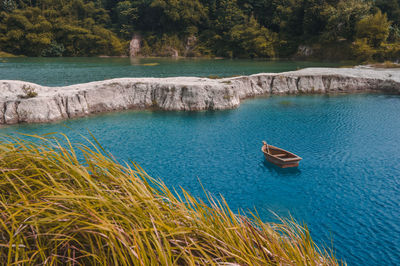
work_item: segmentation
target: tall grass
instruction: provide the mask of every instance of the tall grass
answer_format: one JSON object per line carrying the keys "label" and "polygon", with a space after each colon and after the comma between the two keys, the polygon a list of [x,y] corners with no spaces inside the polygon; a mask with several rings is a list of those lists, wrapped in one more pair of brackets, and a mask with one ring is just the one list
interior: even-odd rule
{"label": "tall grass", "polygon": [[217,201],[209,195],[207,204],[184,191],[177,193],[168,189],[163,183],[152,178],[137,164],[121,165],[95,145],[71,145],[66,138],[67,145],[58,143],[55,139],[36,136],[34,142],[8,137],[0,141],[0,264],[29,265],[45,264],[54,265],[210,265],[336,265],[337,261],[331,254],[318,248],[313,242],[307,229],[288,219],[276,224],[265,224],[256,216],[249,218],[232,212],[224,200]]}

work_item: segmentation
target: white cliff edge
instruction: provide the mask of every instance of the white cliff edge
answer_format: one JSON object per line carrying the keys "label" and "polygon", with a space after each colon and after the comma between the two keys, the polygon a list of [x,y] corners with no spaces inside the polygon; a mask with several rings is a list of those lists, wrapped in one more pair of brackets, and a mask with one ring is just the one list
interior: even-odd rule
{"label": "white cliff edge", "polygon": [[[239,107],[241,99],[262,95],[283,94],[318,93],[363,92],[373,91],[400,94],[400,71],[396,70],[316,68],[310,68],[297,71],[274,74],[270,73],[220,79],[197,78],[193,77],[161,78],[122,78],[61,87],[47,87],[22,81],[0,80],[0,124],[32,123],[49,122],[63,119],[86,116],[90,114],[130,109],[141,109],[156,108],[164,110],[214,110],[229,109]],[[22,98],[24,85],[34,88],[38,95],[32,98]]]}

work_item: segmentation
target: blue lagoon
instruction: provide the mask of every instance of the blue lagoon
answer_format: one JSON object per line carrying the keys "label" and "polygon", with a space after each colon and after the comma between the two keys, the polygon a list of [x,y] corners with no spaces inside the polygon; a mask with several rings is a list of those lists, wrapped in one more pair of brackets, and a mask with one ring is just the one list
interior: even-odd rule
{"label": "blue lagoon", "polygon": [[[257,211],[264,221],[275,221],[274,213],[284,217],[291,215],[298,221],[306,223],[318,244],[333,248],[337,256],[351,265],[400,265],[400,259],[400,115],[400,97],[380,94],[365,94],[345,95],[279,96],[246,100],[237,110],[191,112],[130,111],[94,116],[49,124],[24,124],[0,128],[0,134],[13,134],[17,133],[40,134],[55,132],[64,132],[75,142],[83,142],[80,134],[87,135],[88,130],[97,137],[100,143],[120,161],[136,161],[154,177],[159,178],[170,187],[182,187],[198,197],[204,197],[203,186],[215,196],[222,195],[234,210]],[[266,162],[260,150],[262,140],[294,152],[303,158],[298,169],[280,169]],[[43,79],[42,83],[26,73],[18,78],[46,85],[58,85],[71,84],[74,79],[64,81]],[[93,76],[84,78],[103,79],[100,72]],[[0,72],[0,79],[6,78],[5,72]],[[231,71],[225,75],[241,74]],[[9,79],[17,78],[7,73]],[[255,72],[263,72],[257,68]],[[204,76],[212,74],[204,72]]]}

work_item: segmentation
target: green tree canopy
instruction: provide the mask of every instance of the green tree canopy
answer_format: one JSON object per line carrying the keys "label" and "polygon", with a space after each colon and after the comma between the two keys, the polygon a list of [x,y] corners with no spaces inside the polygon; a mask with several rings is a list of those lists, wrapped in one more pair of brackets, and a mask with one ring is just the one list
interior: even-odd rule
{"label": "green tree canopy", "polygon": [[368,44],[376,48],[382,45],[387,39],[389,35],[389,28],[391,24],[388,20],[386,14],[383,14],[380,10],[374,15],[370,15],[362,19],[357,23],[356,28],[356,37],[360,39],[366,39]]}
{"label": "green tree canopy", "polygon": [[[0,0],[0,50],[11,53],[33,56],[74,56],[117,55],[126,54],[128,41],[135,35],[141,36],[142,55],[177,55],[243,57],[291,57],[299,52],[299,47],[310,47],[316,56],[332,54],[350,57],[360,57],[361,52],[367,45],[372,58],[390,58],[397,59],[397,45],[400,41],[400,0],[69,0]],[[337,53],[331,53],[326,49],[336,49]],[[351,51],[346,53],[341,50]]]}

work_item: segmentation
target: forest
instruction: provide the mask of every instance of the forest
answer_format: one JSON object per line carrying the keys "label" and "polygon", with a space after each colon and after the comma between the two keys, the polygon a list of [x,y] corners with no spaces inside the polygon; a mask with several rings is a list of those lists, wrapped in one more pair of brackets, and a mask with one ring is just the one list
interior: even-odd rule
{"label": "forest", "polygon": [[113,56],[128,55],[130,39],[135,35],[141,42],[140,56],[171,56],[176,55],[190,57],[263,58],[284,58],[303,57],[310,58],[367,61],[381,61],[388,60],[397,61],[400,57],[400,0],[199,0],[0,0],[0,51],[16,55],[52,57],[61,56],[95,56],[104,55]]}

